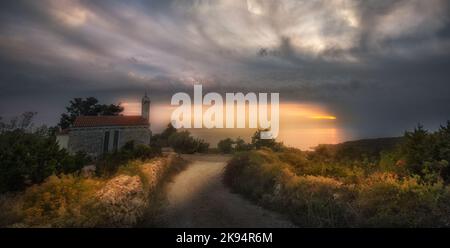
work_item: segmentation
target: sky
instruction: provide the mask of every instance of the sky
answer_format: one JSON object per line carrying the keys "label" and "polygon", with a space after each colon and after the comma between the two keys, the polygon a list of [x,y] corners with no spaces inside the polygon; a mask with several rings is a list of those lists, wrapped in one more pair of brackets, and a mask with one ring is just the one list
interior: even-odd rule
{"label": "sky", "polygon": [[168,104],[172,95],[177,92],[192,92],[194,82],[202,83],[205,92],[279,92],[281,101],[288,106],[309,106],[336,117],[333,123],[334,128],[347,131],[342,139],[396,136],[420,123],[433,130],[450,118],[450,0],[198,0],[152,0],[148,1],[82,0],[0,1],[0,116],[8,117],[27,111],[38,111],[37,121],[54,125],[71,98],[93,96],[104,102],[132,104],[139,101],[144,92],[148,91],[154,106]]}

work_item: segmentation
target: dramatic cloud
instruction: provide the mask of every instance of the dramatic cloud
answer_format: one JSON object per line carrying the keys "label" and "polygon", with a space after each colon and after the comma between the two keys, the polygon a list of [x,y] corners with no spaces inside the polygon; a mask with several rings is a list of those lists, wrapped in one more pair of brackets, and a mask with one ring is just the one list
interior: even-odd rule
{"label": "dramatic cloud", "polygon": [[31,105],[50,109],[35,109],[40,112],[52,112],[43,115],[52,123],[70,97],[92,95],[111,100],[149,90],[155,99],[168,102],[172,92],[188,90],[194,81],[201,81],[209,90],[224,91],[279,91],[283,101],[312,102],[324,105],[337,115],[342,124],[354,130],[356,136],[389,135],[395,134],[419,121],[435,126],[449,118],[450,96],[443,92],[449,92],[450,64],[450,8],[448,0],[194,0],[126,1],[100,0],[96,1],[54,0],[30,1],[19,0],[0,2],[0,115],[23,111]]}

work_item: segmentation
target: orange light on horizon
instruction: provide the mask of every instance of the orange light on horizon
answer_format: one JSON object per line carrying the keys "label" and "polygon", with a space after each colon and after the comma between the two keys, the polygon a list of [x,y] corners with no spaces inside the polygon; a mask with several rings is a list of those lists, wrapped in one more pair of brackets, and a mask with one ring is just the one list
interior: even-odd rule
{"label": "orange light on horizon", "polygon": [[[283,142],[287,145],[303,149],[309,149],[319,144],[334,144],[344,140],[344,134],[338,125],[336,116],[325,107],[317,104],[295,103],[280,103],[280,132],[278,140]],[[211,147],[215,147],[218,141],[227,138],[235,138],[240,137],[248,140],[256,130],[249,128],[240,129],[238,128],[230,129],[209,129],[203,128],[201,129],[186,129],[195,137],[204,139],[211,143]],[[176,107],[168,104],[160,103],[153,103],[151,107],[150,121],[153,132],[157,133],[162,131],[170,121],[171,114]],[[123,115],[140,115],[141,106],[141,102],[125,99],[121,104],[124,108]],[[205,105],[203,111],[209,108]],[[248,112],[248,105],[245,111]]]}
{"label": "orange light on horizon", "polygon": [[328,115],[317,115],[313,116],[309,116],[310,119],[325,120],[334,120],[338,119],[334,116]]}

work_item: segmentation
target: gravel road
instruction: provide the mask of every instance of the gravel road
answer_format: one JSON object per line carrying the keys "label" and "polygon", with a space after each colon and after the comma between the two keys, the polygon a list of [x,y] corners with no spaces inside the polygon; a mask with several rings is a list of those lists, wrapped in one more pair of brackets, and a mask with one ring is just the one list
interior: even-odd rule
{"label": "gravel road", "polygon": [[239,195],[232,193],[222,182],[222,177],[225,165],[229,157],[216,155],[190,155],[184,157],[193,162],[191,162],[187,169],[178,174],[168,186],[167,191],[167,197],[168,205],[160,216],[160,225],[166,227],[235,227],[295,227],[290,222],[284,219],[278,214],[260,207],[243,198]]}

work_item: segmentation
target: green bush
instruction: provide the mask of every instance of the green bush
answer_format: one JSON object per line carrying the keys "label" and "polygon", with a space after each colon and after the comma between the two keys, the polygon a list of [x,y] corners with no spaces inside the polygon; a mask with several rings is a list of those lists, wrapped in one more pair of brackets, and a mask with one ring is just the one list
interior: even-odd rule
{"label": "green bush", "polygon": [[437,178],[441,178],[447,182],[450,180],[450,169],[449,165],[450,159],[450,122],[447,122],[447,126],[441,126],[439,130],[433,133],[431,133],[426,130],[420,125],[411,132],[405,132],[403,142],[400,148],[400,155],[405,167],[409,173],[418,175],[422,177],[422,179],[435,181]]}
{"label": "green bush", "polygon": [[251,143],[252,147],[256,148],[257,149],[263,148],[267,148],[271,149],[275,151],[281,151],[284,147],[284,145],[282,143],[278,142],[277,143],[275,139],[261,139],[261,132],[266,131],[268,130],[266,129],[258,129],[253,135],[251,139],[252,141]]}
{"label": "green bush", "polygon": [[244,195],[260,204],[289,216],[293,222],[302,227],[450,227],[450,186],[446,186],[439,176],[426,180],[419,176],[401,175],[392,170],[384,172],[379,168],[375,170],[347,164],[320,162],[295,149],[285,149],[281,152],[276,152],[266,148],[247,152],[237,153],[230,161],[225,169],[224,181],[235,191]]}
{"label": "green bush", "polygon": [[61,150],[56,142],[55,137],[44,135],[38,132],[34,133],[21,130],[16,130],[0,133],[0,192],[22,190],[28,185],[39,183],[52,174],[67,173],[72,173],[83,167],[89,160],[85,154],[79,153],[73,156],[69,155],[66,150]]}
{"label": "green bush", "polygon": [[151,145],[154,146],[161,147],[165,147],[169,146],[168,141],[169,137],[173,134],[177,132],[177,129],[174,128],[171,123],[169,123],[164,131],[160,134],[156,134],[152,136],[151,141]]}
{"label": "green bush", "polygon": [[[79,175],[53,175],[47,178],[43,183],[34,185],[21,192],[0,195],[0,227],[111,227],[110,223],[115,221],[116,217],[125,218],[138,215],[139,219],[134,219],[135,225],[143,216],[144,212],[151,211],[146,214],[146,220],[152,220],[160,210],[163,201],[158,194],[164,193],[161,185],[169,180],[171,176],[184,168],[188,162],[178,157],[170,156],[166,158],[161,158],[150,161],[132,160],[120,166],[115,176],[139,176],[144,195],[149,195],[149,209],[136,209],[132,212],[122,211],[124,206],[128,202],[102,201],[99,197],[99,192],[106,190],[113,193],[112,196],[116,195],[116,199],[120,200],[122,192],[119,184],[119,190],[110,191],[110,179],[92,177],[86,178]],[[112,216],[111,209],[118,210]],[[132,193],[131,199],[136,199]],[[142,201],[142,196],[136,196]],[[133,222],[133,218],[129,218],[130,222]]]}
{"label": "green bush", "polygon": [[184,131],[180,132],[176,132],[171,134],[168,139],[168,144],[178,153],[187,153],[185,154],[202,153],[207,152],[209,147],[209,144],[200,139],[196,139],[192,137],[188,131]]}
{"label": "green bush", "polygon": [[277,154],[268,149],[265,149],[251,152],[241,153],[233,158],[226,167],[224,180],[227,185],[231,186],[234,190],[243,194],[265,206],[277,210],[282,209],[283,213],[288,215],[296,224],[306,227],[325,227],[346,226],[349,213],[346,212],[344,194],[347,190],[340,181],[332,178],[317,176],[298,176],[292,172],[292,166],[280,159],[279,155],[285,159],[288,155],[285,153],[281,154]]}
{"label": "green bush", "polygon": [[234,141],[232,139],[228,138],[223,140],[222,140],[218,142],[218,150],[222,153],[228,154],[232,152],[233,150]]}
{"label": "green bush", "polygon": [[254,149],[252,148],[254,147],[250,144],[246,143],[243,139],[238,137],[235,141],[235,148],[234,150],[238,152],[247,151]]}
{"label": "green bush", "polygon": [[450,189],[441,182],[431,184],[425,183],[421,183],[419,179],[414,177],[407,177],[402,179],[391,173],[377,173],[369,177],[365,182],[358,186],[358,196],[356,200],[353,204],[354,209],[358,209],[359,222],[359,226],[378,227],[448,227],[450,223],[449,208],[446,204],[450,199],[448,193]]}
{"label": "green bush", "polygon": [[36,113],[32,112],[26,112],[20,116],[12,118],[8,123],[4,123],[0,116],[0,193],[11,191],[23,190],[27,186],[37,183],[41,183],[49,176],[53,174],[68,173],[72,173],[77,171],[89,162],[89,158],[83,153],[79,153],[72,156],[65,150],[59,148],[54,135],[54,128],[48,128],[45,126],[34,128],[33,119]]}

